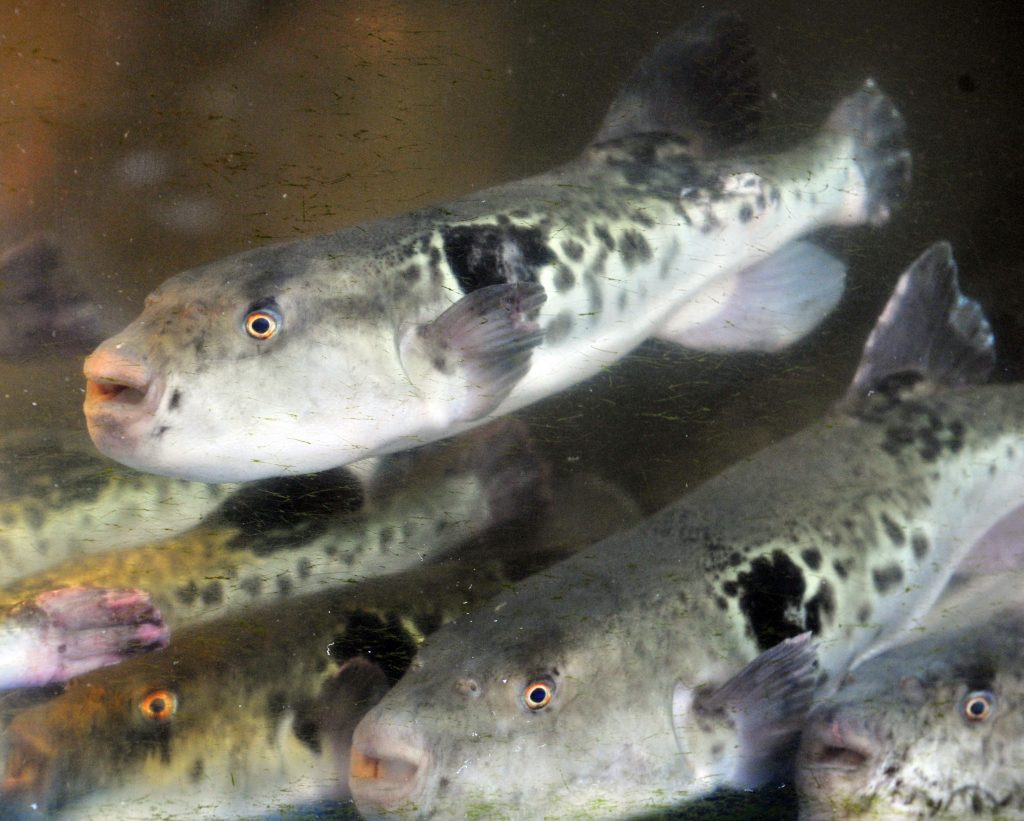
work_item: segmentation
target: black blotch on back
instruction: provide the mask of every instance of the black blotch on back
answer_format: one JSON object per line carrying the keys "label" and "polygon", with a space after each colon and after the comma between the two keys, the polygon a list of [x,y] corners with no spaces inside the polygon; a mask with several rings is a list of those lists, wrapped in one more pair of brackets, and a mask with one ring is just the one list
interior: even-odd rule
{"label": "black blotch on back", "polygon": [[823,624],[823,620],[831,622],[835,612],[835,597],[831,586],[823,580],[814,596],[805,604],[805,622],[807,629],[816,635],[820,633]]}
{"label": "black blotch on back", "polygon": [[468,293],[488,286],[510,282],[536,282],[538,269],[557,260],[537,228],[525,228],[508,225],[483,225],[453,226],[442,231],[445,256],[462,292]]}
{"label": "black blotch on back", "polygon": [[821,562],[821,556],[820,551],[815,548],[810,548],[802,551],[801,556],[804,561],[810,570],[815,571],[819,569]]}
{"label": "black blotch on back", "polygon": [[627,267],[631,267],[639,263],[644,263],[651,259],[652,253],[651,249],[645,238],[640,232],[632,230],[625,230],[621,236],[619,246],[623,260]]}
{"label": "black blotch on back", "polygon": [[741,590],[738,604],[747,618],[749,627],[760,649],[767,650],[785,639],[797,635],[805,629],[798,620],[806,585],[802,571],[782,550],[774,550],[770,557],[760,556],[751,563],[749,571],[740,572],[736,577]]}
{"label": "black blotch on back", "polygon": [[927,536],[920,532],[916,532],[912,535],[911,546],[914,557],[918,560],[922,559],[927,555],[929,548],[929,542]]}
{"label": "black blotch on back", "polygon": [[387,677],[389,684],[393,685],[407,670],[416,652],[416,644],[407,633],[396,614],[389,612],[386,616],[364,611],[356,611],[349,616],[344,633],[334,638],[328,649],[329,655],[339,666],[347,660],[356,656],[365,656],[378,665]]}
{"label": "black blotch on back", "polygon": [[885,530],[887,535],[892,543],[897,546],[902,546],[905,542],[905,536],[902,529],[893,519],[883,512],[880,517],[882,525]]}
{"label": "black blotch on back", "polygon": [[233,549],[251,550],[257,555],[266,555],[281,550],[300,547],[309,539],[321,534],[339,517],[358,511],[363,503],[361,488],[355,477],[344,468],[300,476],[276,478],[249,483],[226,499],[217,512],[223,522],[241,530],[228,544]]}
{"label": "black blotch on back", "polygon": [[178,389],[174,389],[171,395],[168,406],[168,410],[175,410],[179,407],[181,399],[181,391]]}

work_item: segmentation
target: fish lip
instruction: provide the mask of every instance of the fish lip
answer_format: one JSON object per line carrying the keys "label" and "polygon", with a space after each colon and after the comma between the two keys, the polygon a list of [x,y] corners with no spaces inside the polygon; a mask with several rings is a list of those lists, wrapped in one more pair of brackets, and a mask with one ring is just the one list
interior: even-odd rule
{"label": "fish lip", "polygon": [[24,805],[45,811],[50,805],[50,788],[54,781],[52,748],[45,741],[33,737],[15,728],[9,728],[3,775],[0,781],[0,806]]}
{"label": "fish lip", "polygon": [[421,735],[407,728],[387,728],[360,722],[353,737],[350,755],[349,788],[360,812],[373,814],[412,809],[422,796],[434,758]]}
{"label": "fish lip", "polygon": [[102,346],[85,360],[83,371],[86,378],[85,398],[83,408],[89,434],[98,448],[104,453],[130,454],[147,424],[151,423],[164,393],[165,383],[142,360],[106,346]]}
{"label": "fish lip", "polygon": [[805,727],[800,757],[803,765],[819,773],[825,772],[852,775],[869,772],[878,759],[879,745],[877,740],[868,728],[836,712],[822,716]]}

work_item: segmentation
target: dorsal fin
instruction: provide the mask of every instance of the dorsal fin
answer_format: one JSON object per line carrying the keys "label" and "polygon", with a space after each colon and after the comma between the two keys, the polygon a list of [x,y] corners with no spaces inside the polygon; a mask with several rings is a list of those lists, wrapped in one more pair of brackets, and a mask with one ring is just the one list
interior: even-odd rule
{"label": "dorsal fin", "polygon": [[661,42],[641,62],[612,105],[594,141],[600,143],[634,134],[660,132],[678,133],[692,142],[695,154],[723,149],[750,139],[755,134],[761,118],[761,94],[755,51],[746,25],[736,14],[722,12],[699,24],[681,28]]}
{"label": "dorsal fin", "polygon": [[989,324],[979,304],[965,297],[960,291],[955,260],[949,242],[935,242],[902,275],[866,343],[858,369],[846,396],[846,402],[854,401],[871,393],[922,381],[937,385],[954,386],[983,383],[987,380],[995,364],[994,338]]}

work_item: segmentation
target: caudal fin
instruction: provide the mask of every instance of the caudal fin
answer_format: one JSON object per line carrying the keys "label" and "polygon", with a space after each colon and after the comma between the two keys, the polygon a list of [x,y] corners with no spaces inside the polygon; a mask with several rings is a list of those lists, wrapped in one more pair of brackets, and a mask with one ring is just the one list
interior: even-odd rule
{"label": "caudal fin", "polygon": [[850,221],[879,225],[887,221],[893,208],[903,199],[909,188],[911,177],[911,154],[905,142],[905,126],[902,116],[889,98],[883,94],[873,80],[868,79],[858,91],[842,100],[830,116],[825,127],[826,132],[850,137],[853,142],[853,158],[860,169],[865,187],[860,193],[859,214]]}

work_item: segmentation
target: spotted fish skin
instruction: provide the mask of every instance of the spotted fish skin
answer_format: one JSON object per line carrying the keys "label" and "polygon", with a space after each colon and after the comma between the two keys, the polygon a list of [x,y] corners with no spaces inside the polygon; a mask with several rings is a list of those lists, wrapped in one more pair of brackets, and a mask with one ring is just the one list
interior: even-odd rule
{"label": "spotted fish skin", "polygon": [[[104,454],[139,469],[210,481],[235,480],[323,469],[458,433],[584,381],[654,335],[691,347],[721,350],[776,350],[807,334],[834,306],[843,291],[844,266],[821,253],[803,253],[791,241],[823,225],[882,223],[908,186],[910,169],[901,116],[871,82],[839,104],[818,137],[780,156],[719,158],[751,135],[758,92],[749,35],[734,17],[723,15],[670,38],[645,61],[615,103],[596,139],[579,158],[549,173],[483,191],[453,202],[319,237],[255,250],[181,274],[154,291],[140,317],[87,358],[85,412],[93,440]],[[797,259],[772,265],[772,253],[787,250]]]}
{"label": "spotted fish skin", "polygon": [[1017,818],[1024,814],[1024,787],[1020,775],[1024,762],[1024,709],[1024,616],[1021,592],[1023,579],[1019,570],[1002,579],[996,589],[986,580],[974,579],[958,596],[971,599],[968,612],[944,600],[937,608],[942,615],[914,632],[909,640],[856,666],[842,681],[836,693],[813,708],[805,728],[796,767],[802,821],[825,821],[829,819],[908,819]]}
{"label": "spotted fish skin", "polygon": [[[829,686],[869,646],[885,642],[932,605],[968,547],[1024,498],[1024,385],[937,388],[928,379],[964,375],[958,364],[973,360],[977,377],[991,368],[992,337],[979,309],[959,296],[948,246],[938,245],[925,253],[903,277],[864,354],[869,373],[859,374],[860,395],[831,417],[729,469],[636,528],[611,538],[518,585],[470,618],[462,619],[430,637],[407,676],[364,718],[355,732],[353,756],[381,762],[378,770],[363,766],[350,779],[357,804],[367,816],[460,817],[480,809],[536,817],[574,817],[597,806],[606,817],[625,816],[693,798],[724,784],[752,787],[747,771],[786,760],[780,745],[752,745],[741,722],[700,708],[701,692],[716,687],[763,651],[808,630],[815,635],[824,686]],[[903,319],[939,313],[946,321],[918,325],[961,340],[957,346],[902,326]],[[907,360],[926,368],[926,381],[908,389]],[[922,357],[908,357],[886,350],[892,341],[916,345]],[[940,362],[929,362],[927,353],[944,349]],[[388,772],[414,773],[399,781]]]}
{"label": "spotted fish skin", "polygon": [[[349,738],[360,716],[404,672],[425,635],[474,608],[507,585],[558,560],[638,515],[635,505],[615,488],[589,482],[561,488],[575,498],[597,507],[605,515],[580,518],[576,509],[543,520],[539,530],[514,530],[479,547],[460,547],[458,557],[304,596],[290,598],[178,630],[167,649],[74,679],[59,696],[14,715],[5,730],[7,756],[0,792],[0,815],[24,814],[33,803],[49,817],[92,818],[224,818],[263,815],[347,795]],[[168,722],[147,722],[138,710],[145,697],[162,690],[172,695],[178,708]]]}

